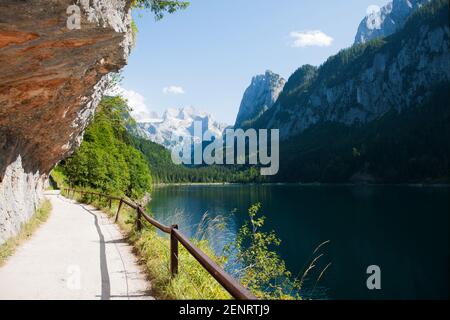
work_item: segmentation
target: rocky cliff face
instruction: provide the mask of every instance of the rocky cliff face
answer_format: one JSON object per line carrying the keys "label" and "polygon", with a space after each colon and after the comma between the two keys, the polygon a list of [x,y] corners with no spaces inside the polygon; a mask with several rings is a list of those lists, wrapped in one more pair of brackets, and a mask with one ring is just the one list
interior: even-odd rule
{"label": "rocky cliff face", "polygon": [[277,74],[267,70],[264,75],[258,75],[253,78],[249,87],[245,91],[241,103],[235,125],[236,128],[247,125],[251,122],[257,120],[261,114],[271,108],[285,85],[285,80]]}
{"label": "rocky cliff face", "polygon": [[[18,231],[21,224],[32,215],[42,196],[43,186],[51,169],[62,159],[71,154],[81,141],[83,132],[95,110],[110,72],[116,72],[125,65],[133,40],[131,25],[130,3],[126,0],[95,0],[91,1],[55,0],[1,0],[0,5],[0,243]],[[80,10],[80,29],[67,28],[67,20],[75,12],[67,9],[75,2]]]}
{"label": "rocky cliff face", "polygon": [[368,14],[362,21],[359,26],[355,40],[355,44],[364,43],[376,38],[389,36],[403,27],[408,17],[419,8],[431,0],[392,0],[378,11],[374,11]]}
{"label": "rocky cliff face", "polygon": [[421,10],[421,14],[408,22],[402,30],[386,40],[364,46],[355,46],[332,57],[317,70],[311,67],[299,69],[288,81],[283,91],[272,109],[265,113],[258,123],[258,127],[279,128],[281,137],[285,139],[300,133],[310,126],[322,122],[336,122],[346,124],[365,123],[378,119],[391,110],[401,111],[421,104],[435,87],[448,84],[450,80],[450,71],[448,1],[436,1],[435,3],[447,3],[438,9],[428,6],[429,10]]}

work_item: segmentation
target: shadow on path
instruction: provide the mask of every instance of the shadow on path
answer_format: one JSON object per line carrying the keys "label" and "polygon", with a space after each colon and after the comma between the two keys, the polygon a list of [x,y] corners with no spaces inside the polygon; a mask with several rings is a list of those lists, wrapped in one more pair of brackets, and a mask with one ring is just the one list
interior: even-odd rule
{"label": "shadow on path", "polygon": [[[80,207],[94,217],[94,221],[100,242],[100,262],[102,286],[101,291],[101,300],[107,300],[117,298],[126,298],[129,300],[134,298],[151,297],[153,300],[150,289],[146,288],[139,289],[130,295],[129,282],[129,277],[126,265],[123,257],[121,251],[118,246],[123,245],[128,245],[128,236],[120,234],[120,238],[115,238],[111,233],[108,228],[104,228],[102,214],[103,212],[99,209],[90,207],[91,205],[78,202],[74,200],[70,200],[64,197],[58,195],[58,198],[63,201]],[[124,274],[124,278],[126,283],[126,294],[113,294],[111,288],[112,284],[111,281],[114,280],[109,273],[112,269],[114,272],[114,264],[108,266],[108,261],[106,255],[106,246],[113,245],[116,249],[122,263],[123,271],[118,271]],[[132,271],[131,275],[132,275],[137,271]],[[111,275],[114,276],[115,272]]]}
{"label": "shadow on path", "polygon": [[83,209],[93,216],[95,221],[95,225],[100,241],[100,258],[101,280],[101,300],[108,300],[111,298],[111,294],[110,281],[107,262],[106,256],[105,239],[98,222],[98,216],[82,205],[80,205]]}

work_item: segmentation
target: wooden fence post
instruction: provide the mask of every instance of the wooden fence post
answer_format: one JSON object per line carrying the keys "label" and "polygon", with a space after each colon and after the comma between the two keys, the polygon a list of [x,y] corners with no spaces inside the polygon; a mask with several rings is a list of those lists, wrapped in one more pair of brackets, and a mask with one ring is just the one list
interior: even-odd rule
{"label": "wooden fence post", "polygon": [[115,219],[115,223],[118,221],[119,213],[123,204],[122,198],[121,197],[119,204]]}
{"label": "wooden fence post", "polygon": [[170,239],[170,269],[172,277],[175,277],[178,273],[178,241],[173,231],[174,229],[178,229],[178,225],[173,225],[171,226]]}
{"label": "wooden fence post", "polygon": [[136,226],[137,231],[141,231],[142,227],[142,220],[141,222],[142,212],[140,206],[138,206],[136,210],[137,211]]}

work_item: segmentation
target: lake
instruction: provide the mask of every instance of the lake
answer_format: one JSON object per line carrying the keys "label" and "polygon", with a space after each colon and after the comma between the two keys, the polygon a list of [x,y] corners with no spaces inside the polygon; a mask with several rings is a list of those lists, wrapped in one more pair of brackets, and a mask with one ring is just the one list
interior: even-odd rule
{"label": "lake", "polygon": [[[287,267],[294,275],[302,274],[316,247],[325,241],[331,241],[320,248],[317,254],[323,254],[305,282],[305,294],[314,298],[337,299],[449,299],[449,241],[450,188],[442,187],[376,186],[326,186],[274,185],[193,185],[155,187],[149,208],[156,218],[166,223],[178,223],[181,230],[191,237],[198,233],[198,225],[206,211],[211,218],[221,215],[228,218],[227,228],[205,235],[219,254],[225,243],[233,240],[237,231],[247,218],[247,211],[250,205],[260,201],[262,205],[261,213],[267,217],[265,227],[266,231],[275,230],[282,242],[277,251],[286,262]],[[381,290],[369,290],[366,285],[367,267],[375,264],[381,268]],[[317,283],[317,278],[328,263],[331,264]]]}

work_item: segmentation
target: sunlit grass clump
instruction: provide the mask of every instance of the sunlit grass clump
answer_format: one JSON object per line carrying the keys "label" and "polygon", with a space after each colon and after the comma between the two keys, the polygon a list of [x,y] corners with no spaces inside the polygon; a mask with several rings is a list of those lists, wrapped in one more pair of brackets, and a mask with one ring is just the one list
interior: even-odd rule
{"label": "sunlit grass clump", "polygon": [[5,243],[0,246],[0,266],[4,264],[8,258],[13,254],[19,245],[30,238],[35,230],[44,222],[47,220],[51,212],[52,208],[50,201],[46,199],[36,211],[29,221],[23,224],[20,231],[17,235],[13,237],[8,239]]}
{"label": "sunlit grass clump", "polygon": [[[148,229],[139,233],[134,232],[132,238],[139,253],[145,263],[146,268],[152,280],[152,283],[157,295],[167,299],[231,299],[231,297],[201,265],[188,253],[184,247],[179,246],[179,272],[177,276],[172,278],[169,269],[169,238],[159,236],[155,230]],[[210,249],[207,241],[201,241],[196,243],[197,246],[217,263],[223,265],[224,260],[214,254]]]}

